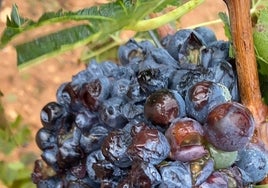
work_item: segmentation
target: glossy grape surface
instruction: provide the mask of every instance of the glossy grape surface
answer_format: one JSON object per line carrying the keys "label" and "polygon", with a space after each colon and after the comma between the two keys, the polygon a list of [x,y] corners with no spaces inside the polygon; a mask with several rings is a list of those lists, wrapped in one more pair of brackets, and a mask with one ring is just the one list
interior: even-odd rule
{"label": "glossy grape surface", "polygon": [[144,105],[144,116],[149,120],[155,125],[158,125],[166,127],[177,117],[183,117],[185,114],[185,105],[183,100],[179,94],[177,94],[177,98],[181,98],[177,100],[175,94],[171,91],[162,89],[152,93],[152,94],[148,96]]}
{"label": "glossy grape surface", "polygon": [[204,127],[206,138],[209,142],[217,148],[221,150],[228,151],[234,151],[239,150],[245,147],[250,140],[253,135],[254,129],[254,122],[253,117],[251,113],[247,108],[240,104],[236,102],[227,102],[217,106],[212,110],[210,112],[207,117]]}
{"label": "glossy grape surface", "polygon": [[200,158],[206,154],[207,152],[203,144],[204,140],[204,135],[202,126],[195,120],[194,119],[186,118],[177,118],[171,123],[170,127],[166,130],[165,135],[167,138],[171,147],[170,158],[174,160],[179,160],[185,162],[191,161]]}
{"label": "glossy grape surface", "polygon": [[32,177],[33,182],[39,187],[124,188],[167,188],[172,187],[199,188],[228,187],[243,188],[252,184],[258,184],[268,173],[267,164],[268,160],[267,153],[263,148],[252,146],[250,142],[254,131],[254,123],[252,115],[246,107],[239,103],[239,96],[235,66],[233,66],[234,59],[229,56],[229,50],[230,42],[217,40],[213,31],[206,27],[201,27],[193,29],[180,29],[175,34],[165,37],[161,42],[164,47],[157,47],[148,40],[138,41],[131,39],[118,48],[118,63],[108,60],[101,62],[91,60],[85,69],[72,76],[71,80],[60,85],[56,92],[56,101],[48,102],[40,111],[41,128],[36,133],[36,143],[41,151],[40,158],[35,162]]}

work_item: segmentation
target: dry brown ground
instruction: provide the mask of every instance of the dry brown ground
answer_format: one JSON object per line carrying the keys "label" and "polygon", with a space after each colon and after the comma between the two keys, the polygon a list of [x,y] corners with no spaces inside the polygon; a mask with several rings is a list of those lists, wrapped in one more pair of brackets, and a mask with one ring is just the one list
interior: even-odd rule
{"label": "dry brown ground", "polygon": [[[12,46],[8,46],[0,50],[0,89],[4,94],[2,101],[7,119],[11,121],[15,119],[19,115],[23,116],[23,121],[28,124],[32,132],[33,138],[29,144],[23,148],[19,148],[9,159],[13,159],[19,157],[21,153],[26,150],[36,152],[38,156],[40,152],[37,148],[34,142],[34,136],[36,132],[41,126],[39,119],[39,114],[40,110],[47,102],[55,100],[55,93],[58,86],[62,83],[70,80],[72,75],[84,68],[84,65],[78,64],[79,50],[66,53],[56,58],[49,59],[42,63],[35,66],[19,72],[16,66],[16,54]],[[99,0],[87,0],[83,1],[71,0],[45,0],[29,0],[25,1],[19,0],[3,0],[0,10],[0,33],[2,33],[4,29],[6,20],[6,16],[10,14],[12,4],[17,4],[20,12],[23,17],[27,17],[36,20],[43,12],[52,10],[55,11],[61,8],[72,10],[75,10],[87,7],[97,2],[102,2]],[[218,12],[226,12],[226,8],[222,0],[206,0],[205,3],[195,10],[188,14],[180,20],[180,27],[188,27],[200,23],[218,19]],[[216,32],[218,39],[226,39],[224,33],[222,24],[211,25],[210,27]]]}

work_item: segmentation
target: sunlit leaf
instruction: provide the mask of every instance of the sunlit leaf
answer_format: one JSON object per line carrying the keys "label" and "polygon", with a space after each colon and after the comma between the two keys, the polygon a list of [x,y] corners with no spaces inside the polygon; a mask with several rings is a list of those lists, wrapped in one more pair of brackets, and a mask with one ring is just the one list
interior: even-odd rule
{"label": "sunlit leaf", "polygon": [[[25,22],[21,27],[17,24],[16,27],[7,27],[1,39],[3,46],[11,40],[17,35],[29,30],[34,29],[47,24],[71,20],[85,20],[89,21],[87,24],[57,31],[51,34],[46,34],[32,41],[24,43],[20,43],[15,46],[17,53],[17,62],[19,67],[23,67],[27,65],[35,63],[47,58],[75,48],[79,46],[85,45],[98,40],[96,39],[104,38],[118,31],[125,29],[129,29],[137,31],[146,31],[154,29],[174,20],[185,14],[203,2],[205,0],[191,0],[174,10],[165,15],[154,19],[144,20],[151,12],[157,10],[161,7],[165,7],[169,5],[177,5],[182,1],[166,0],[154,0],[150,1],[140,0],[135,1],[129,0],[120,0],[99,6],[95,6],[74,12],[60,10],[56,12],[49,12],[42,15],[37,22],[29,21]],[[10,18],[17,19],[19,15],[17,9],[13,11],[18,13]]]}
{"label": "sunlit leaf", "polygon": [[231,41],[232,39],[231,29],[230,22],[229,18],[227,14],[223,12],[220,12],[218,15],[224,24],[224,29],[226,37]]}
{"label": "sunlit leaf", "polygon": [[65,29],[56,33],[53,33],[49,35],[42,37],[38,38],[33,41],[16,46],[16,50],[18,55],[17,57],[17,61],[19,66],[25,66],[24,62],[30,63],[34,60],[46,57],[50,55],[52,55],[56,53],[61,53],[78,45],[85,39],[89,37],[92,33],[91,29],[89,25],[80,25],[74,27]]}
{"label": "sunlit leaf", "polygon": [[[230,22],[229,18],[227,14],[223,12],[220,12],[218,15],[224,24],[224,30],[226,37],[230,40],[228,41],[232,41],[232,36]],[[235,52],[232,44],[230,44],[229,52],[229,56],[233,58],[235,57]]]}
{"label": "sunlit leaf", "polygon": [[268,92],[267,94],[268,86],[268,48],[267,50],[268,42],[268,10],[266,9],[262,9],[256,14],[257,17],[257,21],[254,26],[253,30],[253,34],[255,50],[257,59],[259,73],[260,73],[259,77],[260,81],[262,95],[265,103],[268,104]]}
{"label": "sunlit leaf", "polygon": [[13,5],[12,8],[10,19],[8,16],[7,21],[7,26],[11,27],[15,28],[13,27],[18,27],[22,26],[26,21],[27,23],[27,19],[23,18],[19,15],[19,13],[17,5]]}
{"label": "sunlit leaf", "polygon": [[258,60],[260,73],[264,75],[268,75],[268,47],[267,49],[268,43],[268,10],[266,9],[262,9],[259,13],[257,23],[255,24],[253,36],[254,38],[254,44]]}

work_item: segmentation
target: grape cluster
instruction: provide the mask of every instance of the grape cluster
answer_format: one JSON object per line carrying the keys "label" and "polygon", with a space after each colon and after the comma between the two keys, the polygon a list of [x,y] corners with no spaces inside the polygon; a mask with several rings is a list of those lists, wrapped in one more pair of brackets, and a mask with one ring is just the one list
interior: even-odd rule
{"label": "grape cluster", "polygon": [[138,41],[131,39],[125,44],[120,46],[118,50],[118,63],[107,61],[100,63],[92,60],[85,69],[73,76],[70,82],[64,83],[59,87],[56,93],[56,100],[48,103],[42,108],[40,115],[42,126],[36,134],[36,144],[42,150],[41,159],[36,160],[32,175],[32,181],[40,188],[61,187],[74,188],[115,187],[119,188],[136,187],[144,188],[157,187],[161,188],[178,187],[190,188],[195,187],[201,188],[222,187],[245,187],[261,182],[268,174],[268,156],[261,144],[251,141],[254,131],[254,122],[251,112],[240,103],[236,74],[233,59],[229,57],[229,42],[217,40],[213,31],[205,27],[200,27],[195,29],[183,29],[172,35],[168,36],[161,40],[162,47],[156,47],[149,41]]}

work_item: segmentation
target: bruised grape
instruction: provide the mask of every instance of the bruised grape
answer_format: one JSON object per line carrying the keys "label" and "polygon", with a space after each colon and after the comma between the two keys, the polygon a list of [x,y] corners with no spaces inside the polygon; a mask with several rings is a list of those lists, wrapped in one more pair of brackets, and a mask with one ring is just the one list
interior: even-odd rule
{"label": "bruised grape", "polygon": [[83,84],[82,88],[80,92],[80,97],[83,102],[84,105],[90,109],[90,110],[95,111],[97,110],[99,106],[101,101],[105,100],[108,96],[109,95],[110,83],[107,77],[102,77],[97,79],[91,81],[91,82]]}
{"label": "bruised grape", "polygon": [[154,128],[145,128],[141,130],[140,130],[133,138],[132,142],[128,148],[128,152],[129,156],[135,160],[139,160],[147,162],[154,164],[158,164],[159,163],[167,157],[170,151],[170,147],[168,142],[166,138],[163,133]]}
{"label": "bruised grape", "polygon": [[104,140],[101,148],[103,154],[107,160],[112,162],[116,165],[124,168],[130,166],[132,161],[131,160],[127,153],[128,146],[130,145],[131,141],[130,133],[129,135],[127,132],[121,131],[117,130],[119,131],[111,131]]}
{"label": "bruised grape", "polygon": [[185,162],[195,160],[204,156],[207,152],[203,144],[204,140],[204,135],[202,126],[195,120],[190,118],[177,118],[171,123],[170,127],[166,130],[165,135],[169,142],[171,148],[170,157],[171,159],[175,160],[179,160]]}

